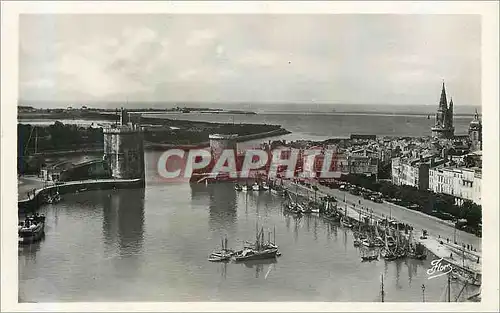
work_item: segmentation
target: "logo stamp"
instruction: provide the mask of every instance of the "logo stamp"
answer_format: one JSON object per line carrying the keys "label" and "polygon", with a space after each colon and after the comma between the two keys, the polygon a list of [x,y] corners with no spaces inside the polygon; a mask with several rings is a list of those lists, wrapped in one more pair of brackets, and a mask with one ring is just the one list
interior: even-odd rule
{"label": "logo stamp", "polygon": [[432,267],[427,270],[427,274],[429,275],[428,279],[430,280],[431,279],[446,275],[453,271],[453,267],[449,264],[448,263],[444,264],[443,262],[443,258],[442,258],[431,261],[431,265]]}

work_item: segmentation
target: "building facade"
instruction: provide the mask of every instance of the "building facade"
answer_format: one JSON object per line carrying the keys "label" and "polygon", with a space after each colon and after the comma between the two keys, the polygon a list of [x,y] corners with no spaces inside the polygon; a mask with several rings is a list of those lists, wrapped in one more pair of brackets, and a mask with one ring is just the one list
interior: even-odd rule
{"label": "building facade", "polygon": [[422,160],[420,159],[414,160],[397,157],[397,158],[392,159],[391,170],[391,179],[393,184],[399,186],[403,185],[412,186],[424,190],[428,189],[429,185],[429,169],[433,164],[433,160]]}
{"label": "building facade", "polygon": [[461,205],[464,200],[469,200],[481,206],[481,182],[482,174],[481,169],[476,167],[472,168],[448,167],[439,167],[430,170],[429,175],[429,189],[436,193],[441,193],[454,196],[456,200],[456,204]]}
{"label": "building facade", "polygon": [[451,99],[448,106],[445,87],[444,82],[443,82],[441,95],[437,113],[435,117],[435,125],[431,128],[433,137],[438,138],[450,139],[454,137],[453,112],[453,100]]}

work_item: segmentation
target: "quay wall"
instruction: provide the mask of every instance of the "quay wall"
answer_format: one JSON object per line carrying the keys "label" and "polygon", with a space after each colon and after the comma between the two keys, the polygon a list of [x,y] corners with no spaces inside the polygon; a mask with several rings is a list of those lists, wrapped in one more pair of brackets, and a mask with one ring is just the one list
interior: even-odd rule
{"label": "quay wall", "polygon": [[86,191],[95,190],[123,189],[144,188],[145,184],[145,180],[139,179],[122,180],[118,179],[106,179],[104,180],[93,180],[75,181],[55,184],[35,190],[34,195],[26,199],[18,200],[18,213],[23,213],[29,211],[35,210],[45,203],[44,200],[47,195],[53,194],[57,191],[61,195],[70,193],[74,193],[85,188]]}

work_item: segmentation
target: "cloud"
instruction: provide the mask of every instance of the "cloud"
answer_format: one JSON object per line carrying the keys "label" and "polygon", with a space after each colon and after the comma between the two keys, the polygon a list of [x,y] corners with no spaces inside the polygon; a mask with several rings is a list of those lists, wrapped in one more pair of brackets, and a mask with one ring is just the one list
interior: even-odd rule
{"label": "cloud", "polygon": [[32,16],[22,16],[20,35],[19,91],[22,99],[95,100],[117,100],[128,99],[158,101],[213,101],[312,102],[363,103],[423,104],[434,103],[443,77],[458,104],[480,104],[481,47],[480,36],[481,25],[479,17],[454,15],[362,15],[197,15],[65,16]]}
{"label": "cloud", "polygon": [[212,41],[216,36],[215,32],[211,30],[207,29],[202,29],[204,30],[196,30],[191,32],[186,41],[186,45],[189,46],[195,47],[200,46]]}

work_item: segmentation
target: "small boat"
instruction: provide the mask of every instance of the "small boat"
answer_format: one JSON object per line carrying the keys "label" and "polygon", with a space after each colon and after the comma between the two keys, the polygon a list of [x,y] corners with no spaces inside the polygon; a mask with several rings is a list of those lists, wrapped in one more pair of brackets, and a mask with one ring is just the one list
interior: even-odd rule
{"label": "small boat", "polygon": [[20,244],[25,244],[35,242],[39,240],[43,237],[44,233],[45,221],[45,216],[36,214],[36,215],[27,218],[23,221],[19,222],[18,227],[18,240]]}
{"label": "small boat", "polygon": [[417,243],[414,250],[409,253],[409,257],[413,259],[420,260],[424,260],[428,257],[427,256],[425,252],[425,248],[423,244],[419,243]]}
{"label": "small boat", "polygon": [[257,232],[256,239],[255,243],[252,245],[247,243],[242,250],[236,252],[233,256],[236,262],[267,259],[274,258],[280,255],[277,245],[275,243],[271,243],[269,233],[269,239],[268,243],[264,243],[264,232],[262,227],[261,232]]}
{"label": "small boat", "polygon": [[56,194],[52,197],[49,196],[47,200],[48,203],[50,204],[55,203],[53,204],[60,202],[62,198],[61,197],[59,193],[57,191]]}
{"label": "small boat", "polygon": [[354,247],[359,247],[361,244],[361,240],[360,240],[357,238],[355,238],[353,243]]}
{"label": "small boat", "polygon": [[252,190],[256,191],[260,191],[261,190],[261,186],[257,183],[254,183],[252,186]]}
{"label": "small boat", "polygon": [[383,258],[387,261],[392,261],[398,259],[398,258],[395,254],[391,253],[385,253],[387,254],[383,255]]}
{"label": "small boat", "polygon": [[218,251],[215,251],[211,253],[208,259],[208,261],[214,262],[218,262],[229,261],[231,258],[235,253],[233,250],[227,248],[227,238],[225,238],[222,242],[222,249]]}
{"label": "small boat", "polygon": [[264,182],[263,182],[260,187],[261,187],[261,190],[266,190],[266,191],[270,189],[270,187]]}
{"label": "small boat", "polygon": [[348,221],[343,216],[340,220],[341,225],[348,228],[352,228],[354,226]]}
{"label": "small boat", "polygon": [[374,254],[373,255],[363,256],[361,257],[363,262],[370,261],[378,260],[378,255]]}
{"label": "small boat", "polygon": [[277,256],[278,250],[279,249],[273,248],[259,250],[252,248],[244,248],[243,250],[239,251],[234,255],[235,261],[240,262],[240,261],[255,260],[274,258]]}
{"label": "small boat", "polygon": [[242,191],[243,189],[243,187],[241,185],[237,184],[235,184],[234,189],[237,191]]}
{"label": "small boat", "polygon": [[252,187],[246,184],[242,186],[241,185],[242,191],[249,191],[251,188]]}
{"label": "small boat", "polygon": [[375,245],[372,240],[369,239],[365,239],[360,242],[366,247],[371,248],[375,247]]}

